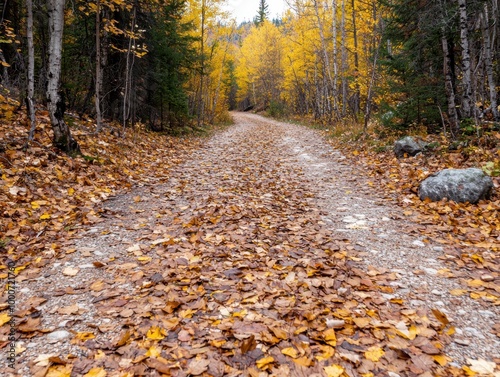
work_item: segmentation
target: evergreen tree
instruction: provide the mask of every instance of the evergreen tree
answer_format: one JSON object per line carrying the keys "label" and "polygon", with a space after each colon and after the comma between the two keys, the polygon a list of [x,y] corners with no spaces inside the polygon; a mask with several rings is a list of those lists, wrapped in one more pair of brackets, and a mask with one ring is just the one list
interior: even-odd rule
{"label": "evergreen tree", "polygon": [[257,15],[255,18],[255,25],[260,26],[264,21],[268,19],[268,12],[269,14],[268,5],[266,1],[267,0],[260,0],[259,2],[259,6],[258,10]]}

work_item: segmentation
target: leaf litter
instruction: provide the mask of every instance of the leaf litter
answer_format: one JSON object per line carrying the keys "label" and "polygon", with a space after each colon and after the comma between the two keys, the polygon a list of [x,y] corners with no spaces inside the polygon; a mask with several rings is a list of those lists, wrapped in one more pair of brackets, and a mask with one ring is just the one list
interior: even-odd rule
{"label": "leaf litter", "polygon": [[[18,355],[19,375],[54,376],[77,375],[100,376],[166,375],[179,376],[267,376],[461,376],[499,373],[495,361],[472,358],[465,366],[448,355],[447,350],[454,337],[453,323],[441,309],[410,308],[396,296],[398,275],[390,270],[365,266],[366,250],[351,242],[352,234],[335,230],[327,224],[318,203],[319,180],[350,177],[332,177],[307,174],[303,164],[297,160],[290,133],[300,142],[306,143],[303,129],[263,120],[252,115],[237,115],[237,125],[216,136],[182,164],[171,169],[168,182],[140,187],[103,203],[100,221],[85,228],[60,246],[61,252],[56,260],[19,272],[20,302],[16,316],[23,329],[19,344],[25,349]],[[358,217],[351,232],[366,231],[371,220]],[[47,340],[54,332],[61,336]]]}

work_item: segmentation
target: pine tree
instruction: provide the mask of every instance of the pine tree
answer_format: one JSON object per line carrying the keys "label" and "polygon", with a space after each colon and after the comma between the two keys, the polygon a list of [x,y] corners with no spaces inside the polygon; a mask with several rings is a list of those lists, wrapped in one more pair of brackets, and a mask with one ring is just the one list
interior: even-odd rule
{"label": "pine tree", "polygon": [[260,26],[264,21],[268,19],[268,12],[269,14],[268,5],[266,1],[267,0],[260,0],[259,2],[259,6],[256,18],[255,19],[255,25]]}

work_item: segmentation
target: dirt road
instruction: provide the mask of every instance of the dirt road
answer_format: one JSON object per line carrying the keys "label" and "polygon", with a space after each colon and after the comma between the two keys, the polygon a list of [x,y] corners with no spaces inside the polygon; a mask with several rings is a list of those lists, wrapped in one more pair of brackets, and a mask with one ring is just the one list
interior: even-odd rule
{"label": "dirt road", "polygon": [[[17,375],[131,376],[135,375],[212,376],[401,376],[463,375],[463,364],[489,375],[498,374],[499,340],[490,330],[499,317],[499,309],[466,297],[452,297],[448,291],[460,287],[458,279],[448,278],[441,272],[448,267],[443,260],[445,250],[412,231],[413,225],[399,215],[401,210],[366,183],[367,179],[313,130],[269,120],[252,114],[235,114],[235,125],[213,137],[185,163],[173,169],[168,185],[143,186],[104,203],[102,222],[85,230],[60,248],[66,250],[64,257],[20,277],[18,306],[21,323]],[[3,354],[0,369],[7,363]]]}

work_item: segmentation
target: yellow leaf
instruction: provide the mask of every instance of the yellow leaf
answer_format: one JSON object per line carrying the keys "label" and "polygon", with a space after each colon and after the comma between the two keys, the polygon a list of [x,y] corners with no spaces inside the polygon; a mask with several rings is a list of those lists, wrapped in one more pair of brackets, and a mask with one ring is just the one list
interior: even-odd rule
{"label": "yellow leaf", "polygon": [[316,359],[319,361],[327,360],[333,356],[335,352],[335,350],[333,347],[329,346],[325,346],[321,345],[320,348],[322,352],[321,354],[316,356]]}
{"label": "yellow leaf", "polygon": [[331,346],[336,346],[336,335],[334,329],[327,329],[323,334],[324,339],[328,345],[329,344]]}
{"label": "yellow leaf", "polygon": [[41,215],[39,219],[42,220],[50,219],[51,217],[51,215],[47,213],[43,213],[45,214]]}
{"label": "yellow leaf", "polygon": [[493,374],[496,367],[496,366],[495,362],[490,362],[483,359],[474,360],[472,359],[467,359],[467,361],[470,365],[470,370],[474,372],[487,375],[491,375]]}
{"label": "yellow leaf", "polygon": [[239,312],[233,312],[232,315],[234,317],[244,318],[247,314],[248,313],[246,309],[243,310]]}
{"label": "yellow leaf", "polygon": [[148,262],[152,260],[152,258],[147,256],[141,256],[136,259],[139,261],[144,262]]}
{"label": "yellow leaf", "polygon": [[70,187],[69,189],[68,187],[68,195],[70,196],[74,195],[75,191],[74,188]]}
{"label": "yellow leaf", "polygon": [[150,328],[147,333],[147,338],[153,340],[160,340],[164,339],[167,334],[165,330],[157,326],[154,326]]}
{"label": "yellow leaf", "polygon": [[439,365],[443,366],[447,365],[447,364],[451,359],[443,355],[432,355],[432,357]]}
{"label": "yellow leaf", "polygon": [[34,202],[31,202],[31,205],[32,209],[36,209],[35,210],[39,208],[40,208],[40,203],[36,201],[32,201]]}
{"label": "yellow leaf", "polygon": [[107,373],[103,368],[98,367],[94,367],[85,374],[84,377],[106,377]]}
{"label": "yellow leaf", "polygon": [[256,364],[259,369],[266,369],[270,366],[268,365],[274,362],[274,358],[271,356],[267,356],[256,361]]}
{"label": "yellow leaf", "polygon": [[468,279],[467,284],[471,287],[477,288],[482,286],[486,283],[479,279],[475,279],[473,280],[469,280]]}
{"label": "yellow leaf", "polygon": [[225,339],[217,339],[212,341],[211,340],[211,345],[217,348],[219,348],[227,342]]}
{"label": "yellow leaf", "polygon": [[154,345],[149,348],[150,349],[146,352],[145,356],[149,357],[153,357],[157,358],[161,353],[161,348],[158,347]]}
{"label": "yellow leaf", "polygon": [[371,361],[376,362],[380,360],[380,359],[385,353],[383,349],[379,347],[373,346],[375,347],[371,347],[364,353],[365,357]]}
{"label": "yellow leaf", "polygon": [[327,376],[330,377],[339,377],[343,374],[344,370],[344,369],[342,366],[334,364],[335,365],[324,367],[324,370]]}
{"label": "yellow leaf", "polygon": [[355,156],[357,156],[361,153],[360,152],[356,150],[351,153]]}
{"label": "yellow leaf", "polygon": [[12,317],[8,316],[7,312],[5,312],[0,314],[0,326],[3,326],[4,324],[9,322],[11,318]]}
{"label": "yellow leaf", "polygon": [[49,368],[49,369],[45,375],[45,377],[70,377],[71,375],[72,370],[73,366],[71,365],[54,365]]}
{"label": "yellow leaf", "polygon": [[293,347],[288,347],[281,350],[282,354],[289,356],[293,358],[297,358],[298,356],[298,351]]}
{"label": "yellow leaf", "polygon": [[79,340],[84,341],[95,338],[95,335],[91,332],[80,332],[78,333],[77,333],[74,339],[75,339]]}
{"label": "yellow leaf", "polygon": [[305,356],[292,360],[297,364],[306,367],[308,367],[312,365],[313,361]]}
{"label": "yellow leaf", "polygon": [[454,296],[461,296],[467,293],[467,291],[462,289],[454,289],[450,291],[450,294]]}

